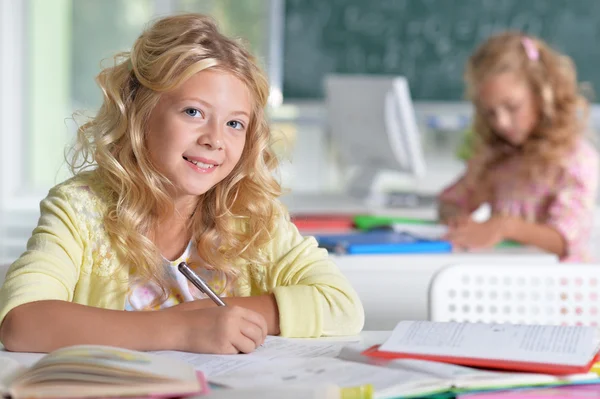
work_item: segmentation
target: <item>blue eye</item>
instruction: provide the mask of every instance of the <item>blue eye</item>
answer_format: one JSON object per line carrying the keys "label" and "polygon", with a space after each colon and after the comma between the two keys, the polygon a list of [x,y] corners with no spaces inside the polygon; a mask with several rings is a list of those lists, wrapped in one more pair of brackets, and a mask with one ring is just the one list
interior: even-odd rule
{"label": "blue eye", "polygon": [[188,108],[183,111],[189,116],[194,117],[201,117],[203,116],[201,111],[197,109],[193,108]]}
{"label": "blue eye", "polygon": [[233,128],[237,130],[241,130],[244,129],[244,125],[241,122],[233,120],[227,122],[227,126]]}

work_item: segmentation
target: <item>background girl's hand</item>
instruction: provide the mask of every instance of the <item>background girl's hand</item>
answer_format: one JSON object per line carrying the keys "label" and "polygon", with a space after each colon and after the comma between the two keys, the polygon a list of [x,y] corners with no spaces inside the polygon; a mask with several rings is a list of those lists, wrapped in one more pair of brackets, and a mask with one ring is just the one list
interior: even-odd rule
{"label": "background girl's hand", "polygon": [[203,309],[180,312],[176,312],[181,318],[184,331],[180,350],[199,353],[224,354],[251,353],[263,343],[267,335],[267,322],[262,315],[249,309],[237,306],[226,306],[224,307],[211,307]]}
{"label": "background girl's hand", "polygon": [[445,239],[451,241],[455,246],[468,249],[487,248],[493,247],[504,239],[503,219],[499,217],[493,217],[482,223],[478,223],[472,220],[457,222],[454,226],[449,224],[449,229]]}
{"label": "background girl's hand", "polygon": [[464,214],[462,215],[458,215],[448,219],[446,222],[447,226],[448,226],[449,230],[458,229],[462,227],[464,227],[470,224],[470,223],[474,223],[471,217],[472,216],[468,214]]}
{"label": "background girl's hand", "polygon": [[464,216],[465,212],[461,207],[453,203],[446,202],[441,200],[438,205],[438,219],[440,223],[445,224],[450,224],[451,221],[455,219]]}

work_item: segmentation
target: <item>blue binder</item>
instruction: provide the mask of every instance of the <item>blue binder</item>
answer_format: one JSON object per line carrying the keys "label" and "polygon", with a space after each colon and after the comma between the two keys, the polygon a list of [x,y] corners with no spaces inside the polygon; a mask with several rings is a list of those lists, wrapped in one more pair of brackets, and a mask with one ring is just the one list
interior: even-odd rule
{"label": "blue binder", "polygon": [[316,236],[319,246],[338,254],[398,254],[421,253],[447,253],[452,251],[452,244],[447,241],[426,239],[402,232],[386,231],[373,231],[369,232],[337,235],[324,235]]}

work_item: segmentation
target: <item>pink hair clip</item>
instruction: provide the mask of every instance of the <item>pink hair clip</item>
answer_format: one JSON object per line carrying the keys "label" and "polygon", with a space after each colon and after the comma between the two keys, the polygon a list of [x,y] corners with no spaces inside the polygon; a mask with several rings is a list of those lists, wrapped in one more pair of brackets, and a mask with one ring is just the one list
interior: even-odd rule
{"label": "pink hair clip", "polygon": [[524,48],[528,58],[533,61],[535,61],[539,60],[539,52],[537,47],[531,38],[527,37],[522,37],[521,42]]}

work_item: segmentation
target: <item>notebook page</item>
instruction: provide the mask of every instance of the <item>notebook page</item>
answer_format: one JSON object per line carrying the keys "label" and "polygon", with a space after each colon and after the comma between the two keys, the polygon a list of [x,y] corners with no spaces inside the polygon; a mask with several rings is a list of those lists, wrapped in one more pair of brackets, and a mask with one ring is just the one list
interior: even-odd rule
{"label": "notebook page", "polygon": [[179,359],[188,362],[198,371],[202,371],[207,378],[230,373],[241,369],[254,368],[259,368],[266,363],[268,359],[252,357],[245,355],[217,355],[199,354],[187,352],[171,351],[159,351],[154,353],[162,356]]}
{"label": "notebook page", "polygon": [[[431,374],[441,378],[457,380],[466,379],[480,379],[511,374],[522,375],[527,373],[513,373],[482,370],[470,367],[439,362],[415,359],[398,359],[389,362],[387,366],[393,368],[404,368]],[[554,379],[550,375],[549,379]]]}
{"label": "notebook page", "polygon": [[[454,387],[463,388],[469,388],[497,386],[513,386],[525,384],[540,384],[557,382],[557,378],[553,375],[515,372],[492,371],[439,362],[416,359],[402,359],[390,360],[370,357],[360,354],[365,349],[361,346],[347,346],[341,352],[338,358],[346,360],[376,365],[392,369],[409,370],[419,372],[451,382]],[[580,380],[588,380],[592,378],[597,378],[595,374],[589,373],[584,375],[573,376]]]}
{"label": "notebook page", "polygon": [[174,357],[192,364],[196,369],[201,371],[208,377],[225,374],[242,369],[251,369],[264,367],[264,362],[280,358],[301,358],[324,357],[333,357],[338,355],[342,348],[350,343],[346,341],[318,340],[291,339],[272,336],[268,336],[263,345],[250,354],[230,355],[210,355],[171,351],[154,352],[169,357]]}
{"label": "notebook page", "polygon": [[397,232],[403,232],[408,233],[415,236],[433,240],[439,240],[446,235],[448,231],[448,227],[446,225],[438,224],[427,224],[405,223],[393,223],[392,226],[393,230]]}
{"label": "notebook page", "polygon": [[380,347],[381,351],[423,355],[460,357],[568,365],[573,366],[584,365],[590,362],[597,351],[598,345],[595,328],[579,326],[551,326],[496,324],[416,321],[403,321],[398,324],[389,339]]}
{"label": "notebook page", "polygon": [[[340,399],[342,394],[339,387],[331,384],[324,384],[305,386],[307,385],[291,385],[288,384],[280,386],[273,386],[257,388],[223,389],[216,389],[211,391],[207,399],[265,399]],[[200,397],[187,398],[190,399],[205,399]]]}
{"label": "notebook page", "polygon": [[[447,380],[452,381],[454,386],[458,388],[468,388],[472,389],[479,388],[504,387],[509,387],[525,385],[548,384],[555,383],[560,379],[555,376],[546,374],[515,372],[493,371],[484,370],[463,366],[438,362],[414,359],[397,359],[389,362],[386,367],[406,369],[426,373]],[[575,378],[572,380],[582,380],[597,379],[596,374],[591,373],[584,375],[575,375],[583,378]],[[565,379],[568,377],[561,377]]]}
{"label": "notebook page", "polygon": [[448,388],[450,384],[437,378],[413,371],[394,370],[366,364],[345,361],[333,358],[298,358],[296,359],[279,359],[266,363],[259,368],[242,370],[226,375],[210,378],[211,383],[233,388],[277,386],[283,384],[309,384],[330,383],[343,387],[351,387],[366,384],[372,384],[378,397],[385,397],[384,392],[395,393],[395,396],[403,396],[418,392],[430,392]]}

